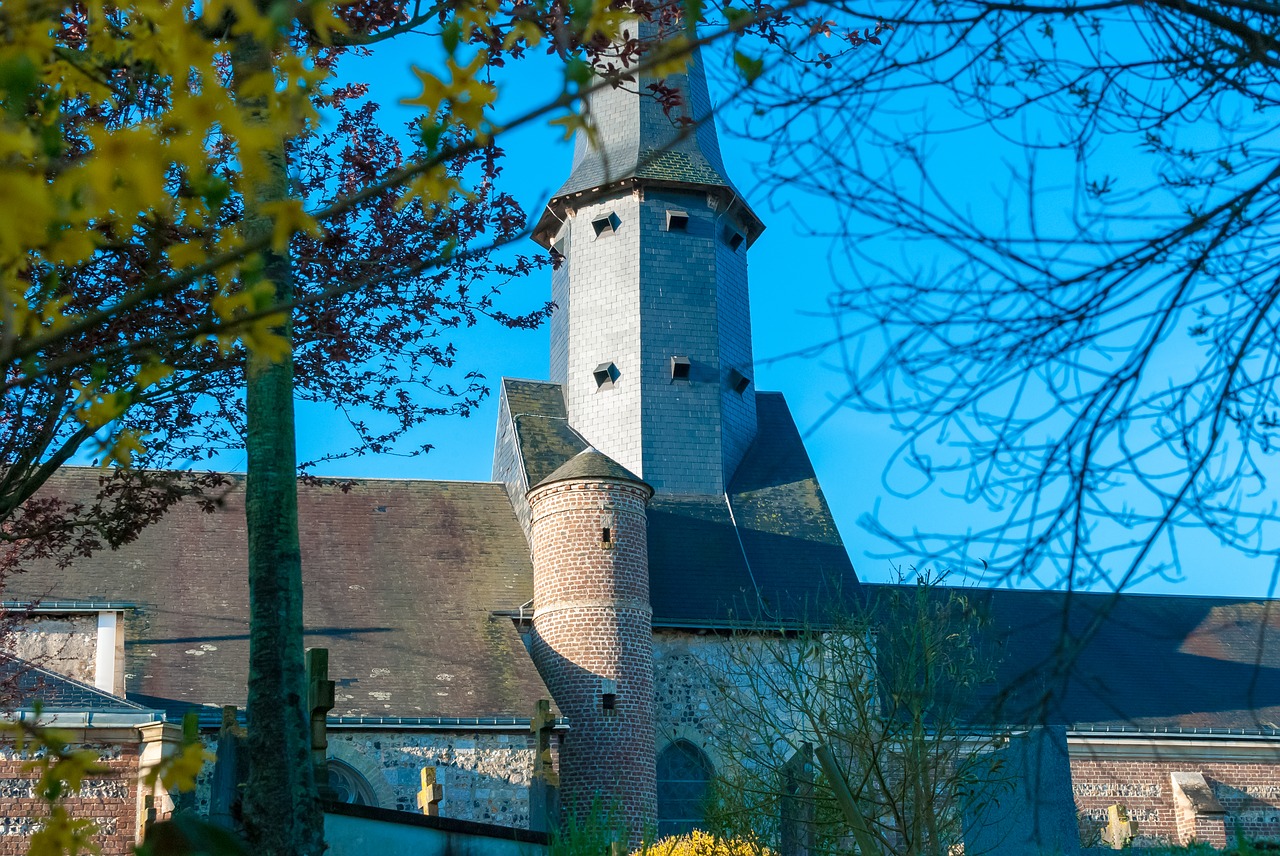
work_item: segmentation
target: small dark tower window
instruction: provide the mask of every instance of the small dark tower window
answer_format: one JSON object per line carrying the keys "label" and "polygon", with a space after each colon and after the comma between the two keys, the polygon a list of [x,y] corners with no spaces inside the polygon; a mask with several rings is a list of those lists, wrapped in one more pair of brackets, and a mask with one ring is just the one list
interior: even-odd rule
{"label": "small dark tower window", "polygon": [[616,681],[611,679],[603,679],[601,682],[601,709],[605,716],[615,716],[617,713],[617,701],[618,697]]}
{"label": "small dark tower window", "polygon": [[690,379],[691,367],[691,362],[689,357],[685,356],[671,356],[671,377],[673,381],[687,381]]}
{"label": "small dark tower window", "polygon": [[606,237],[617,231],[621,224],[621,220],[615,212],[610,213],[592,220],[591,224],[596,238]]}
{"label": "small dark tower window", "polygon": [[689,216],[687,211],[671,209],[666,211],[666,227],[667,231],[687,231],[689,220]]}
{"label": "small dark tower window", "polygon": [[751,379],[736,369],[731,369],[728,378],[729,385],[737,394],[743,395],[751,383]]}
{"label": "small dark tower window", "polygon": [[566,257],[565,249],[566,249],[564,238],[553,244],[550,248],[549,253],[551,257],[553,265],[553,269],[558,269],[564,261]]}
{"label": "small dark tower window", "polygon": [[603,548],[608,549],[612,549],[614,545],[611,527],[606,525],[602,527],[601,534],[601,543]]}
{"label": "small dark tower window", "polygon": [[726,226],[724,234],[724,239],[732,251],[737,251],[745,240],[745,236],[733,226]]}
{"label": "small dark tower window", "polygon": [[597,386],[597,390],[611,389],[621,373],[613,362],[605,362],[599,364],[593,371],[593,376]]}

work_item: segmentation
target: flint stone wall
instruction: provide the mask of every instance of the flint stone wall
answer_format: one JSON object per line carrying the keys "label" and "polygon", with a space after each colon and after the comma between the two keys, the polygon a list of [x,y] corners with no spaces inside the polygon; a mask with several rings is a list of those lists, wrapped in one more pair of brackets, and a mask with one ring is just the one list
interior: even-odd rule
{"label": "flint stone wall", "polygon": [[94,684],[97,652],[97,614],[77,614],[52,616],[36,615],[23,620],[7,646],[14,655],[52,671],[89,684]]}
{"label": "flint stone wall", "polygon": [[1145,759],[1091,759],[1076,757],[1071,761],[1072,789],[1080,821],[1082,842],[1096,841],[1098,829],[1106,824],[1107,806],[1120,803],[1139,826],[1135,846],[1159,846],[1188,843],[1180,840],[1177,808],[1171,777],[1173,772],[1197,772],[1202,774],[1217,799],[1227,811],[1225,822],[1228,842],[1233,840],[1237,829],[1247,841],[1280,841],[1280,763],[1249,763],[1200,759],[1149,758]]}
{"label": "flint stone wall", "polygon": [[[72,818],[91,818],[99,827],[93,842],[100,848],[101,856],[128,856],[133,853],[136,831],[138,755],[135,747],[90,745],[86,747],[100,753],[100,763],[107,771],[85,780],[79,791],[64,801]],[[0,856],[23,856],[30,850],[31,836],[41,828],[43,818],[48,815],[48,807],[35,793],[37,773],[23,769],[30,756],[15,752],[11,746],[0,746]]]}

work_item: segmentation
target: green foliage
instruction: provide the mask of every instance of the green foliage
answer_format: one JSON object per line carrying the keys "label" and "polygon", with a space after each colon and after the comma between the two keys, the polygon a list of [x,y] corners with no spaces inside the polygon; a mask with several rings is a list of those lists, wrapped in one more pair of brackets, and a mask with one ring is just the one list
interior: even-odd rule
{"label": "green foliage", "polygon": [[629,837],[626,824],[615,805],[606,805],[597,797],[587,806],[567,806],[560,828],[552,834],[547,856],[605,856],[624,846]]}

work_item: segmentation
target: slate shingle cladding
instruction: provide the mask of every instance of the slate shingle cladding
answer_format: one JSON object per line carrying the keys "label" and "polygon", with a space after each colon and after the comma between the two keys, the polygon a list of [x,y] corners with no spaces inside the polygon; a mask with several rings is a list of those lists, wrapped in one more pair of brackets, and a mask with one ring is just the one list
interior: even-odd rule
{"label": "slate shingle cladding", "polygon": [[[680,495],[659,493],[650,500],[648,511],[649,573],[655,625],[723,625],[744,621],[801,621],[832,599],[856,597],[857,579],[797,429],[781,393],[755,393],[759,432],[733,478],[727,500],[723,494]],[[570,432],[558,384],[504,380],[504,392],[512,411],[525,414],[518,427],[519,453],[530,478],[559,466],[586,446]]]}
{"label": "slate shingle cladding", "polygon": [[[330,671],[338,686],[334,715],[421,717],[528,717],[535,699],[549,697],[508,617],[492,617],[491,610],[517,609],[532,596],[532,575],[527,546],[502,485],[494,483],[381,480],[361,480],[348,488],[299,485],[299,512],[305,583],[306,645],[330,648]],[[128,695],[144,704],[179,713],[192,706],[243,704],[248,646],[245,524],[242,492],[234,488],[220,511],[208,515],[189,505],[179,505],[132,544],[79,561],[67,569],[41,565],[8,582],[8,596],[72,599],[105,598],[134,601],[139,607],[125,615]],[[55,478],[51,491],[84,496],[96,485],[99,471],[68,469]]]}
{"label": "slate shingle cladding", "polygon": [[28,709],[35,703],[39,703],[43,714],[53,714],[65,712],[143,714],[149,712],[147,708],[98,689],[90,685],[56,673],[17,658],[0,654],[0,683],[9,684],[19,693],[23,701],[23,707]]}
{"label": "slate shingle cladding", "polygon": [[[1024,724],[1042,723],[1086,730],[1228,730],[1280,735],[1280,601],[1224,598],[1049,592],[963,588],[955,590],[980,606],[992,621],[991,633],[999,649],[999,673],[974,718]],[[864,592],[871,603],[883,603],[887,585],[864,584]],[[936,597],[947,597],[949,589],[935,591]]]}

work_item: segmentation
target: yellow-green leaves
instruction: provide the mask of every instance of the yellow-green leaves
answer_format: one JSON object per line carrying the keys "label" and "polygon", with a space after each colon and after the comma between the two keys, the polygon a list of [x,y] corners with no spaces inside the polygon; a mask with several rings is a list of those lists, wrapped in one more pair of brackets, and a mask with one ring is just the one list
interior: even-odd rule
{"label": "yellow-green leaves", "polygon": [[451,56],[445,60],[449,77],[445,79],[416,66],[411,69],[419,82],[421,90],[418,96],[401,100],[402,105],[424,107],[430,121],[443,124],[447,121],[473,132],[480,132],[484,123],[484,110],[495,102],[497,91],[493,84],[478,78],[480,74],[488,65],[488,52],[480,51],[465,66]]}
{"label": "yellow-green leaves", "polygon": [[259,209],[273,220],[272,239],[272,250],[276,253],[284,253],[288,248],[290,238],[297,233],[304,233],[318,238],[322,233],[318,222],[304,210],[302,201],[297,199],[288,199],[260,204]]}
{"label": "yellow-green leaves", "polygon": [[764,63],[763,59],[750,57],[739,50],[735,50],[733,56],[735,64],[741,74],[747,83],[750,84],[760,77],[764,70]]}

